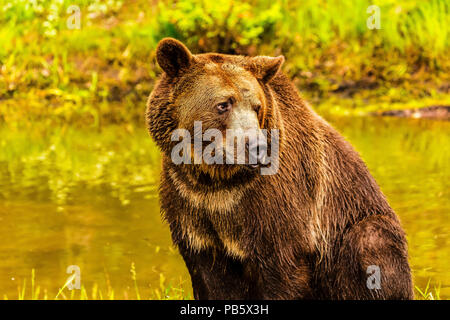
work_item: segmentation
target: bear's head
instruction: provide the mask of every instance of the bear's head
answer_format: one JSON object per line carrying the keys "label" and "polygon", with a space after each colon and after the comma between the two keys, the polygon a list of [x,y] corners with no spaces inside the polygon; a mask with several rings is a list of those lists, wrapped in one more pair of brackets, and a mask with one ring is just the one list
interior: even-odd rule
{"label": "bear's head", "polygon": [[[265,150],[268,154],[273,148],[273,137],[279,139],[282,126],[281,119],[270,83],[277,74],[284,61],[284,56],[274,57],[260,56],[254,57],[236,56],[213,53],[193,55],[181,42],[171,38],[164,38],[158,45],[156,55],[157,61],[164,72],[155,87],[148,100],[147,117],[148,128],[154,140],[168,158],[183,159],[182,163],[172,161],[191,173],[206,175],[212,179],[228,179],[240,172],[248,174],[261,166],[267,166],[267,157],[260,152],[256,151],[256,155],[250,158],[251,150]],[[244,141],[244,162],[240,157],[239,140]],[[181,138],[190,143],[188,148],[179,147]],[[209,159],[204,158],[207,153]]]}

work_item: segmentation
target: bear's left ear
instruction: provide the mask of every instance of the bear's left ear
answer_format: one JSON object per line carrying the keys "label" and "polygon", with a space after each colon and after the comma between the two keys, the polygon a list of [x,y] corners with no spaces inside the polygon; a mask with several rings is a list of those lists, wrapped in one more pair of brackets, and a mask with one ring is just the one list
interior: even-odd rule
{"label": "bear's left ear", "polygon": [[250,71],[254,73],[255,77],[267,83],[275,76],[280,69],[285,60],[284,56],[273,57],[263,56],[258,56],[251,59]]}
{"label": "bear's left ear", "polygon": [[184,44],[177,40],[172,38],[163,38],[158,44],[156,53],[156,57],[159,65],[170,77],[174,77],[178,75],[183,71],[187,69],[191,64],[193,58],[191,53],[187,47]]}

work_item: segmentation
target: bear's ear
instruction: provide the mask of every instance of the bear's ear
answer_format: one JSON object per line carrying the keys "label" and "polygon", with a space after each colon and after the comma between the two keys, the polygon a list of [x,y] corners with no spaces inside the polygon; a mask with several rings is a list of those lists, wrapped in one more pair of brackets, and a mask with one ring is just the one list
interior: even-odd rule
{"label": "bear's ear", "polygon": [[270,81],[277,73],[280,69],[285,60],[283,55],[277,57],[259,56],[255,57],[251,59],[250,67],[250,71],[252,71],[256,77],[266,83]]}
{"label": "bear's ear", "polygon": [[184,44],[177,40],[172,38],[163,38],[158,44],[156,54],[157,61],[159,65],[170,77],[174,77],[180,74],[180,72],[184,71],[191,65],[192,59],[192,55],[189,50]]}

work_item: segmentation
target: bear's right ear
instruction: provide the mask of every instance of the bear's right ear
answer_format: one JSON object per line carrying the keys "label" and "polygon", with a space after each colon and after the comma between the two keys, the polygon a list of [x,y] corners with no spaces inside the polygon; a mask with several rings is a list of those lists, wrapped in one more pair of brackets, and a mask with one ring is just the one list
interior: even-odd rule
{"label": "bear's right ear", "polygon": [[257,56],[250,59],[250,63],[248,67],[256,77],[266,83],[270,81],[278,72],[283,64],[285,60],[284,56],[273,57],[263,56]]}
{"label": "bear's right ear", "polygon": [[189,50],[184,44],[177,40],[172,38],[163,38],[158,44],[156,53],[156,57],[159,65],[170,77],[174,77],[178,75],[183,71],[187,69],[191,65],[192,59],[192,55]]}

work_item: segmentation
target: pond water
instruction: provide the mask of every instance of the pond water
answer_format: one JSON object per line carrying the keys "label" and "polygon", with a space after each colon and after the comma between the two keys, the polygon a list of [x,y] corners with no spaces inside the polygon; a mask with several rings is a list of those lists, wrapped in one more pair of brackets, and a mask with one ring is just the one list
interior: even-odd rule
{"label": "pond water", "polygon": [[[25,298],[31,298],[31,291],[42,297],[54,298],[69,276],[65,269],[73,264],[80,267],[82,287],[90,298],[110,297],[135,299],[137,287],[141,298],[156,298],[166,295],[173,297],[192,297],[188,273],[181,258],[172,246],[168,227],[160,219],[157,190],[160,165],[158,151],[150,139],[144,127],[120,126],[109,126],[102,129],[78,129],[68,126],[51,129],[47,126],[16,129],[3,126],[0,131],[0,297],[17,299],[25,285]],[[408,236],[415,285],[424,290],[428,282],[435,296],[435,285],[442,299],[450,299],[450,166],[450,122],[410,119],[327,117],[329,121],[351,142],[360,153],[400,218]],[[65,290],[60,297],[81,297],[81,290]],[[130,269],[133,262],[136,275],[136,284]],[[32,269],[35,273],[33,284],[31,280]]]}

